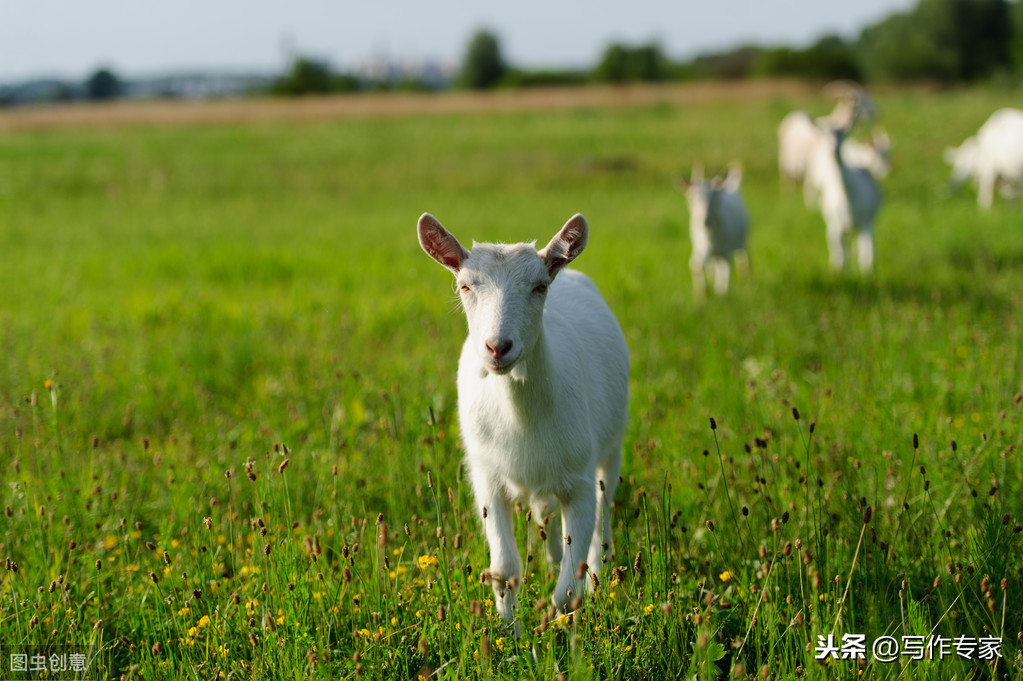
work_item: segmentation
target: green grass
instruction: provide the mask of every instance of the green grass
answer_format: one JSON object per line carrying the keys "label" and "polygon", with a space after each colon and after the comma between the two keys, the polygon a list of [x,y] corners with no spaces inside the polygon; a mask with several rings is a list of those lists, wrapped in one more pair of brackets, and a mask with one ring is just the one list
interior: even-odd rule
{"label": "green grass", "polygon": [[[775,166],[775,125],[793,107],[824,113],[828,102],[785,98],[546,112],[430,115],[335,121],[14,132],[0,135],[0,474],[6,516],[0,522],[0,646],[93,645],[93,678],[481,678],[710,678],[731,672],[765,678],[1012,678],[1022,674],[1023,572],[1021,431],[1023,246],[1020,207],[1002,202],[981,214],[970,191],[948,196],[940,149],[965,139],[1005,98],[1001,92],[978,90],[940,93],[882,91],[877,98],[895,145],[872,277],[829,271],[821,218],[804,210],[799,190],[780,187]],[[582,611],[567,619],[533,607],[554,589],[534,524],[519,515],[515,527],[527,562],[518,642],[503,630],[480,576],[489,564],[457,440],[454,375],[464,328],[449,275],[420,251],[413,228],[423,211],[433,212],[461,241],[546,241],[577,210],[591,222],[590,245],[575,265],[596,280],[624,328],[632,356],[630,423],[614,520],[616,556]],[[697,161],[720,167],[742,159],[752,224],[752,278],[735,280],[730,296],[698,308],[691,299],[686,203],[671,181]],[[961,659],[817,663],[812,654],[820,635],[892,635],[999,637],[1003,658],[997,664]]]}

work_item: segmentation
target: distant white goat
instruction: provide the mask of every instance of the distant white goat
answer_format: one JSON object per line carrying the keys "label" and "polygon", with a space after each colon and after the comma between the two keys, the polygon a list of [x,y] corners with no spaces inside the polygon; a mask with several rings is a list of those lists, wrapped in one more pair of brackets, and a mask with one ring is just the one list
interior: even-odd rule
{"label": "distant white goat", "polygon": [[1013,198],[1018,195],[1023,179],[1023,110],[1004,108],[995,112],[981,127],[976,136],[970,137],[957,148],[946,148],[944,158],[952,167],[952,185],[956,189],[969,178],[976,179],[978,186],[978,205],[984,209],[989,209],[993,202],[994,191],[997,186],[1005,196]]}
{"label": "distant white goat", "polygon": [[742,169],[739,163],[733,161],[725,178],[716,177],[709,181],[705,180],[702,167],[694,168],[691,179],[679,178],[678,185],[685,191],[690,215],[690,236],[692,244],[692,252],[689,263],[694,287],[694,297],[701,303],[705,298],[707,267],[714,263],[714,286],[716,294],[723,295],[729,290],[730,264],[734,257],[740,269],[748,270],[748,258],[746,247],[749,225],[748,213],[741,194]]}
{"label": "distant white goat", "polygon": [[[831,113],[824,117],[815,119],[803,111],[794,111],[785,116],[778,127],[779,172],[782,179],[796,182],[804,180],[816,150],[827,135],[826,131],[838,127],[849,129],[858,121],[873,119],[877,114],[876,106],[864,89],[856,84],[848,81],[836,81],[825,86],[823,93],[836,97],[838,101]],[[804,183],[804,197],[808,206],[816,206],[817,192],[815,187],[807,187]]]}
{"label": "distant white goat", "polygon": [[875,128],[869,143],[864,143],[854,139],[848,138],[844,140],[841,151],[844,163],[849,166],[853,166],[866,169],[875,179],[880,180],[885,179],[891,170],[891,161],[890,157],[891,141],[886,131],[881,128]]}
{"label": "distant white goat", "polygon": [[827,239],[831,264],[834,269],[843,268],[846,258],[844,239],[855,231],[856,236],[858,263],[861,271],[868,271],[872,269],[874,255],[873,232],[874,222],[881,205],[881,192],[877,181],[868,169],[849,165],[845,163],[842,151],[846,130],[840,127],[830,130],[821,129],[826,133],[825,142],[819,145],[810,164],[807,180],[820,190],[820,208],[826,225]]}
{"label": "distant white goat", "polygon": [[625,338],[614,316],[591,281],[582,273],[563,268],[582,252],[589,238],[587,221],[576,214],[541,251],[528,242],[510,245],[475,243],[469,252],[428,213],[418,219],[418,239],[425,252],[455,275],[468,325],[468,335],[460,356],[457,384],[460,427],[473,488],[491,553],[490,574],[498,613],[510,624],[515,618],[522,567],[513,530],[513,500],[528,500],[535,520],[545,518],[557,498],[561,505],[563,536],[552,526],[546,529],[548,561],[560,563],[560,572],[553,595],[553,604],[565,609],[587,586],[582,560],[595,575],[611,549],[610,507],[619,481],[622,442],[627,420],[629,358]]}
{"label": "distant white goat", "polygon": [[[891,170],[890,151],[891,145],[889,136],[882,128],[875,128],[870,143],[864,143],[849,137],[844,138],[841,147],[842,162],[848,167],[864,169],[877,180],[883,180]],[[804,179],[804,197],[807,207],[816,208],[820,206],[820,186],[821,174],[808,171]],[[825,149],[830,149],[833,142],[831,135],[832,127],[827,124],[827,119],[820,119],[817,125],[817,146],[824,145]],[[810,166],[817,156],[816,147],[806,165]]]}
{"label": "distant white goat", "polygon": [[778,127],[779,167],[779,173],[783,180],[802,181],[805,176],[808,164],[821,138],[821,132],[809,114],[803,111],[793,111],[784,117]]}

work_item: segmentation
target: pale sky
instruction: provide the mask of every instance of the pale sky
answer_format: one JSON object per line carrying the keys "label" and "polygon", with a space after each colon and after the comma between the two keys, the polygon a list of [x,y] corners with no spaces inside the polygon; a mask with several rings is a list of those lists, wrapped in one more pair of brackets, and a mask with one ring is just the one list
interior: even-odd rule
{"label": "pale sky", "polygon": [[607,45],[614,41],[636,44],[657,40],[669,57],[681,59],[746,43],[805,46],[828,32],[854,38],[862,28],[896,12],[911,9],[918,0],[701,0],[565,0],[520,0],[502,3],[462,0],[384,0],[352,2],[337,0],[0,0],[0,83],[48,75],[80,80],[102,65],[127,78],[185,70],[218,70],[275,73],[285,69],[290,53],[324,59],[338,69],[351,69],[375,57],[458,62],[475,30],[486,27],[497,34],[506,62],[526,68],[594,66]]}

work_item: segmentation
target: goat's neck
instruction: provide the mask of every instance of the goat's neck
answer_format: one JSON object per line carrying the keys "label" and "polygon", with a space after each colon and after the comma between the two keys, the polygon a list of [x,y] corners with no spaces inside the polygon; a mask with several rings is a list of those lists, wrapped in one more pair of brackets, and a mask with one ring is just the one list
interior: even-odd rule
{"label": "goat's neck", "polygon": [[833,154],[835,163],[843,186],[848,194],[849,186],[849,169],[843,159],[841,150],[844,143],[844,136],[839,136],[836,140]]}

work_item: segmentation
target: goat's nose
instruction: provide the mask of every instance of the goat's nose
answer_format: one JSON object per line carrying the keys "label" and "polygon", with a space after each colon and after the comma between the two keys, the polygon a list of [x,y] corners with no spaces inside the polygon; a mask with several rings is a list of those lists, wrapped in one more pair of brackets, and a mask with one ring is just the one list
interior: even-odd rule
{"label": "goat's nose", "polygon": [[492,339],[485,342],[485,346],[495,360],[501,359],[512,347],[513,343],[511,339],[503,338]]}

